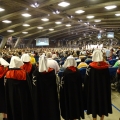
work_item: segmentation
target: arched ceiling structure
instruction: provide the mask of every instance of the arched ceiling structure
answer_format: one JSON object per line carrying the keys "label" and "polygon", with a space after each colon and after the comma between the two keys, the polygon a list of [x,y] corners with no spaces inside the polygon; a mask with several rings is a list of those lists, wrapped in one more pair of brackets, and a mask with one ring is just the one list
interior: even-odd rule
{"label": "arched ceiling structure", "polygon": [[[114,31],[117,38],[120,38],[119,29],[120,31],[120,0],[64,0],[64,1],[65,2],[69,3],[70,5],[66,7],[62,7],[58,5],[59,3],[63,2],[63,1],[63,0],[0,0],[0,8],[4,8],[4,11],[0,11],[0,35],[5,36],[11,36],[25,38],[30,39],[34,39],[38,37],[49,36],[50,39],[59,40],[64,39],[69,40],[77,38],[81,38],[85,39],[85,36],[88,40],[87,34],[90,37],[97,35],[101,30],[103,32],[108,31]],[[113,6],[114,4],[115,8],[114,9],[110,9],[108,10],[104,8],[107,6]],[[21,15],[25,13],[27,13],[31,15],[30,17],[24,17]],[[35,8],[31,7],[31,5],[36,3],[40,5]],[[79,14],[75,13],[75,12],[79,10],[85,11],[84,12]],[[46,18],[50,20],[45,22],[41,20],[42,18]],[[3,23],[4,20],[9,20],[12,22],[10,23]],[[26,27],[22,25],[24,24],[28,24],[31,26]],[[89,16],[94,16],[94,17],[90,19],[86,17]],[[7,32],[7,30],[12,30],[15,32]],[[58,21],[62,23],[61,24],[57,24],[54,22],[58,22]],[[72,26],[67,27],[66,24],[70,24]],[[43,29],[39,29],[36,27],[43,27]],[[55,31],[50,31],[51,27]],[[29,32],[25,34],[23,32]]]}

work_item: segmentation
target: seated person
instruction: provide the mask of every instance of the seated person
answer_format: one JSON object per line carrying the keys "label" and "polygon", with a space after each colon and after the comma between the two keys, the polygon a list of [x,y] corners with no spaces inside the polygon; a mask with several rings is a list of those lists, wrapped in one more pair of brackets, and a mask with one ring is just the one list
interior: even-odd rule
{"label": "seated person", "polygon": [[77,67],[79,69],[84,67],[88,67],[88,66],[85,62],[85,58],[83,58],[82,57],[81,62]]}
{"label": "seated person", "polygon": [[120,64],[120,56],[118,60],[116,63],[115,63],[113,67],[118,67]]}
{"label": "seated person", "polygon": [[84,62],[89,61],[91,60],[92,62],[92,58],[89,54],[85,60],[86,61]]}

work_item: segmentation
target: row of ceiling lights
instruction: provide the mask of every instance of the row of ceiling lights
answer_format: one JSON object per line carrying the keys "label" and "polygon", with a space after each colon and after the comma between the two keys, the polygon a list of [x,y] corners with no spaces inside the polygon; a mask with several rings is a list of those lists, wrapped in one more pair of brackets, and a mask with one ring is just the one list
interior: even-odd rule
{"label": "row of ceiling lights", "polygon": [[[28,24],[23,24],[23,26],[27,27],[31,25]],[[14,32],[14,30],[7,30],[7,32]],[[68,27],[72,26],[70,24],[66,24],[67,28]],[[54,31],[54,29],[52,28],[50,28],[49,31]],[[39,29],[43,29],[43,27],[36,27]],[[28,34],[28,32],[21,32],[24,34]]]}
{"label": "row of ceiling lights", "polygon": [[[58,4],[58,5],[62,7],[66,7],[70,5],[70,3],[66,2],[62,2]],[[106,6],[105,8],[109,10],[112,9],[116,8],[118,6],[112,5],[110,6]],[[80,14],[85,12],[86,11],[80,10],[78,10],[74,13]],[[31,15],[27,13],[23,13],[25,14],[22,14],[22,16],[26,17],[30,17]],[[33,4],[35,5],[31,5],[31,7],[36,7],[34,8],[39,7],[39,4],[37,3]],[[12,23],[12,21],[8,20],[4,20],[1,22],[8,23]],[[45,21],[49,21],[49,19],[47,18],[43,18],[40,20]],[[90,19],[94,18],[94,16],[87,16],[86,18]],[[58,24],[62,24],[61,23],[60,21],[58,21],[54,23]],[[5,11],[5,9],[1,8],[0,7],[0,11]],[[31,25],[27,24],[23,24],[23,26],[27,26],[26,27]],[[14,32],[14,30],[9,30],[6,32]],[[61,12],[58,11],[53,14],[58,14]],[[102,20],[95,20],[95,22],[99,22]],[[72,25],[68,24],[65,26],[69,27]],[[22,32],[23,34],[27,34],[29,32]],[[43,27],[38,27],[38,29],[43,29]],[[116,16],[120,16],[120,14],[115,14]],[[50,29],[48,30],[52,31],[55,29]]]}

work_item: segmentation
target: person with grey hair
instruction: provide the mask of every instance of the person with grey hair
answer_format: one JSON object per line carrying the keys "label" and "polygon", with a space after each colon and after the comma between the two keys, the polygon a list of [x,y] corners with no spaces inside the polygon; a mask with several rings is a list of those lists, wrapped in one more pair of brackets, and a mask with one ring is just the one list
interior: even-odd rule
{"label": "person with grey hair", "polygon": [[47,65],[49,67],[54,69],[55,71],[56,74],[59,70],[60,69],[58,63],[54,60],[52,58],[52,53],[51,52],[47,52],[46,57],[48,58]]}

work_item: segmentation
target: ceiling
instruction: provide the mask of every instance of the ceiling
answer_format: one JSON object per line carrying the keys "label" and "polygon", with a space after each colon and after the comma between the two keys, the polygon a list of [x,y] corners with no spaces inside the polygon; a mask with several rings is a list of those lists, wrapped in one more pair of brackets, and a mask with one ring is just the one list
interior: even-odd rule
{"label": "ceiling", "polygon": [[[115,14],[120,14],[120,0],[0,0],[0,8],[2,8],[6,10],[1,12],[0,13],[0,35],[5,36],[10,36],[19,37],[27,39],[34,39],[38,37],[42,37],[47,36],[51,39],[54,40],[70,40],[78,38],[86,39],[94,37],[97,37],[98,32],[114,31],[117,38],[120,38],[119,29],[120,31],[120,16],[115,16]],[[62,7],[58,6],[59,3],[64,1],[70,3],[70,5],[66,7]],[[109,5],[114,5],[118,6],[115,9],[107,10],[106,11],[105,6],[111,6]],[[31,7],[30,5],[35,3],[36,1],[39,5],[39,7],[35,8]],[[20,15],[24,13],[28,13],[32,15],[29,17],[22,17],[24,16]],[[78,10],[82,10],[86,12],[79,14],[78,14],[74,12]],[[1,22],[4,20],[8,20],[13,21],[9,24]],[[48,17],[49,21],[45,22],[40,19]],[[86,18],[86,17],[91,15],[95,17],[91,19]],[[31,26],[25,27],[23,26],[23,24],[28,24]],[[61,13],[57,14],[52,13],[57,11],[57,10]],[[63,24],[56,24],[54,23],[58,21],[62,23]],[[49,31],[50,27],[54,29],[54,31]],[[14,30],[14,32],[7,32],[7,30]],[[71,26],[67,27],[66,24],[71,24]],[[99,22],[95,22],[95,20],[102,20]],[[36,27],[43,27],[43,29],[39,29]],[[22,32],[28,32],[27,34],[23,34]]]}

